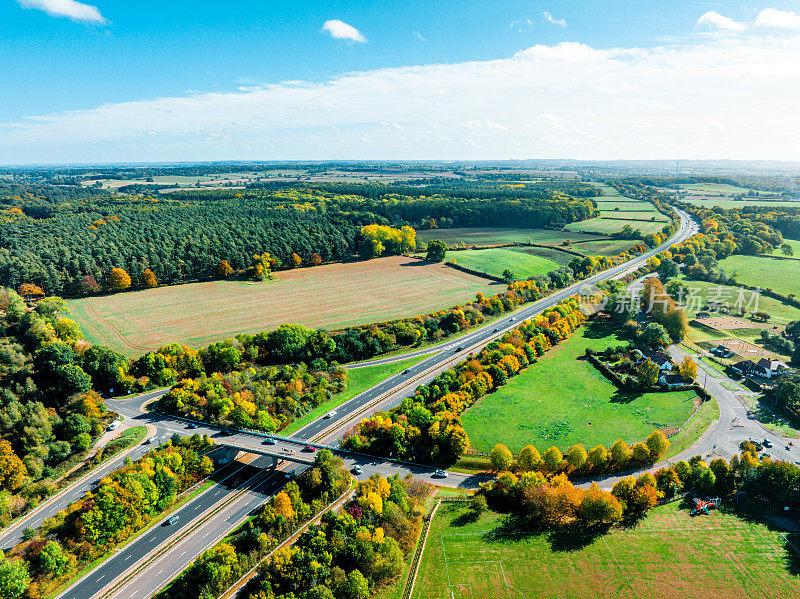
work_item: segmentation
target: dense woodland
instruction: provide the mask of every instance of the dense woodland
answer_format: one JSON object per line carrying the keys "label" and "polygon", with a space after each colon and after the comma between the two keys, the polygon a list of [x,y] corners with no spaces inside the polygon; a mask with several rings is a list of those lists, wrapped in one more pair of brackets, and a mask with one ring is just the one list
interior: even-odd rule
{"label": "dense woodland", "polygon": [[[231,275],[219,267],[222,260],[234,272],[253,267],[254,256],[269,255],[271,268],[289,268],[300,265],[352,259],[371,244],[360,232],[368,224],[421,227],[474,225],[528,227],[560,225],[595,216],[595,206],[589,197],[572,196],[562,191],[540,186],[530,190],[503,185],[473,189],[394,187],[372,185],[250,188],[245,190],[189,190],[156,197],[118,194],[74,186],[34,186],[8,185],[0,188],[0,283],[16,289],[25,282],[37,285],[48,295],[73,297],[122,288],[111,279],[113,269],[122,269],[131,279],[130,288],[149,287],[148,281],[166,284]],[[574,185],[569,191],[587,195],[588,191]],[[148,268],[154,279],[141,277]]]}

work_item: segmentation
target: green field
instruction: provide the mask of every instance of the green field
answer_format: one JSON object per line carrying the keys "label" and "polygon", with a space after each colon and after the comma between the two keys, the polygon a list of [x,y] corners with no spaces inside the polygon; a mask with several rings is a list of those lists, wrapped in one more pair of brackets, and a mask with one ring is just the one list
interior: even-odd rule
{"label": "green field", "polygon": [[347,386],[345,390],[292,423],[280,432],[284,435],[290,435],[335,408],[393,375],[397,374],[423,360],[429,356],[419,356],[391,363],[357,368],[347,368]]}
{"label": "green field", "polygon": [[490,248],[492,249],[456,251],[448,253],[446,261],[480,272],[495,276],[500,277],[505,269],[510,269],[515,275],[517,279],[525,279],[536,274],[544,274],[562,266],[558,262],[538,256],[505,248]]}
{"label": "green field", "polygon": [[667,223],[666,217],[657,212],[656,221],[642,220],[624,220],[621,218],[613,218],[613,212],[605,213],[610,217],[600,217],[568,224],[565,228],[569,231],[582,232],[589,234],[593,233],[607,235],[620,231],[628,224],[635,229],[639,229],[643,234],[660,232]]}
{"label": "green field", "polygon": [[620,437],[630,444],[643,440],[653,429],[674,430],[683,425],[694,411],[696,396],[693,392],[677,392],[634,394],[622,393],[593,366],[580,358],[588,347],[600,352],[608,346],[625,345],[624,341],[609,331],[600,320],[589,323],[495,392],[484,397],[462,414],[462,420],[474,449],[488,453],[497,443],[505,443],[515,454],[529,443],[543,451],[554,445],[563,449],[580,442],[588,448],[601,443],[609,447]]}
{"label": "green field", "polygon": [[785,533],[772,527],[719,511],[693,519],[675,502],[652,510],[643,521],[632,527],[611,529],[607,534],[592,535],[569,529],[559,532],[528,532],[521,522],[507,515],[489,511],[474,521],[468,516],[468,503],[442,503],[432,523],[412,599],[628,599],[653,597],[675,599],[698,599],[791,598],[800,594],[797,548],[800,544],[797,533]]}
{"label": "green field", "polygon": [[199,347],[242,333],[254,333],[275,328],[282,323],[299,323],[309,327],[333,329],[412,316],[446,308],[473,299],[478,291],[490,296],[504,290],[503,285],[439,264],[433,264],[411,258],[394,256],[361,262],[334,264],[278,272],[279,280],[257,283],[234,281],[212,281],[93,297],[70,301],[69,306],[89,341],[110,346],[129,355],[136,356],[173,342]]}
{"label": "green field", "polygon": [[617,255],[629,249],[638,242],[630,240],[619,240],[609,239],[600,241],[591,241],[575,243],[570,246],[572,250],[592,255],[607,256],[612,256]]}
{"label": "green field", "polygon": [[[800,320],[800,310],[782,303],[776,300],[739,287],[708,282],[691,280],[681,276],[681,280],[689,286],[690,292],[683,303],[689,316],[693,317],[697,312],[703,310],[708,299],[724,302],[732,306],[738,303],[744,307],[748,313],[755,311],[768,312],[771,316],[770,324],[785,324],[792,320]],[[719,263],[725,270],[729,270],[726,263],[727,258]],[[783,265],[789,261],[782,262],[776,261]],[[761,277],[767,276],[764,272]],[[740,278],[744,283],[744,278]]]}
{"label": "green field", "polygon": [[435,229],[417,231],[417,239],[426,243],[435,238],[445,242],[451,247],[462,245],[494,245],[506,243],[524,243],[528,242],[545,245],[560,245],[566,238],[574,242],[598,238],[598,235],[586,235],[543,229],[524,229],[489,227],[485,228],[471,227],[463,227],[459,228]]}
{"label": "green field", "polygon": [[[759,256],[732,255],[720,261],[720,267],[729,273],[735,271],[739,273],[738,282],[752,286],[758,286],[764,289],[771,289],[784,295],[791,293],[800,294],[800,260],[784,260]],[[779,249],[774,255],[782,256]]]}
{"label": "green field", "polygon": [[[722,196],[731,196],[758,191],[751,188],[745,188],[727,184],[715,183],[695,183],[693,184],[681,184],[676,187],[682,190],[706,194],[716,194]],[[770,192],[759,191],[762,196],[774,196],[778,194]]]}

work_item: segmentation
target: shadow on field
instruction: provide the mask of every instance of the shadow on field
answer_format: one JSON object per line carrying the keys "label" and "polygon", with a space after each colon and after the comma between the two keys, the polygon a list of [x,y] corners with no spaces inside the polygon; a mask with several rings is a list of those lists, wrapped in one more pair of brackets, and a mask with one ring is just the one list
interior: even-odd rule
{"label": "shadow on field", "polygon": [[638,392],[634,392],[617,389],[612,395],[610,399],[611,403],[629,403],[634,401],[642,397],[644,393]]}
{"label": "shadow on field", "polygon": [[[592,339],[598,339],[611,336],[618,331],[609,318],[594,318],[585,324],[583,333],[584,337]],[[621,340],[619,344],[625,344]]]}
{"label": "shadow on field", "polygon": [[528,537],[539,537],[546,538],[553,551],[571,552],[585,548],[607,533],[610,527],[606,526],[589,528],[571,524],[552,529],[533,527],[528,519],[512,513],[505,516],[498,526],[484,535],[484,539],[488,542],[500,542]]}

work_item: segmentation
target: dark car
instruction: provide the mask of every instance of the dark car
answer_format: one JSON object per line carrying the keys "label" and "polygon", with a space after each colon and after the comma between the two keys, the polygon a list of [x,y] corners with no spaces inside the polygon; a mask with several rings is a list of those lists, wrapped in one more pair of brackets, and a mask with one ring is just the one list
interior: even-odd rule
{"label": "dark car", "polygon": [[167,519],[164,524],[165,526],[169,526],[173,525],[179,521],[179,516],[175,515]]}
{"label": "dark car", "polygon": [[455,353],[459,352],[463,350],[463,347],[459,346],[454,350],[454,354]]}
{"label": "dark car", "polygon": [[762,443],[763,446],[767,448],[771,448],[773,447],[773,443],[769,440],[768,439],[764,439],[764,440]]}
{"label": "dark car", "polygon": [[268,445],[274,445],[276,444],[276,440],[275,439],[271,437],[267,437],[263,442],[263,444]]}
{"label": "dark car", "polygon": [[403,371],[403,374],[407,374],[410,373],[410,368],[409,370],[408,368]]}
{"label": "dark car", "polygon": [[189,423],[188,427],[186,428],[191,429],[196,429],[198,428],[198,424],[194,423]]}

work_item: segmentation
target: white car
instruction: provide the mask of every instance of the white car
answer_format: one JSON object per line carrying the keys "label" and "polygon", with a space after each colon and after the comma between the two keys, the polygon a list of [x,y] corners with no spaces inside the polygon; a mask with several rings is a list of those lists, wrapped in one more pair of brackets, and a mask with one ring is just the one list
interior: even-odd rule
{"label": "white car", "polygon": [[119,421],[114,421],[108,426],[107,430],[109,431],[113,431],[117,429],[119,427],[120,423]]}
{"label": "white car", "polygon": [[147,444],[151,444],[156,443],[158,442],[158,438],[155,436],[150,436],[146,441]]}
{"label": "white car", "polygon": [[449,476],[448,475],[447,471],[439,469],[437,469],[434,473],[433,477],[442,478],[446,478]]}
{"label": "white car", "polygon": [[363,474],[363,470],[362,466],[358,465],[355,465],[352,470],[354,474],[359,475]]}
{"label": "white car", "polygon": [[324,419],[329,419],[333,418],[336,414],[336,412],[334,411],[332,411],[325,414]]}

